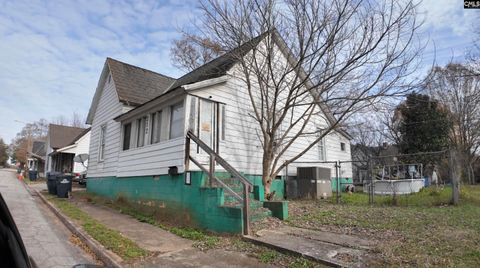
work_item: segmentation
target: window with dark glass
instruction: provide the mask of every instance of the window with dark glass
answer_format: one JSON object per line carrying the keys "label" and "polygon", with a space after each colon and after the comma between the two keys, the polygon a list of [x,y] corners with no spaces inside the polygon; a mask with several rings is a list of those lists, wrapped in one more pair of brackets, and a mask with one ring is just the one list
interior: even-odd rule
{"label": "window with dark glass", "polygon": [[125,124],[123,128],[123,150],[127,150],[130,149],[131,132],[131,128],[132,124],[130,123],[126,124]]}

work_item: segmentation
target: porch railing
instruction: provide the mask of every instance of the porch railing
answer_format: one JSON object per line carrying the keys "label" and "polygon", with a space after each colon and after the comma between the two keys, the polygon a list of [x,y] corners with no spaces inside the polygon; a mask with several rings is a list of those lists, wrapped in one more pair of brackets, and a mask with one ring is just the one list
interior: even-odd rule
{"label": "porch railing", "polygon": [[[243,210],[243,223],[244,227],[243,232],[246,235],[250,234],[249,205],[249,194],[253,189],[253,184],[211,148],[201,140],[192,132],[188,130],[186,137],[185,160],[185,171],[189,171],[189,163],[191,161],[203,171],[208,174],[209,181],[209,185],[213,187],[213,182],[217,183],[226,191],[242,204]],[[232,178],[239,180],[243,186],[243,192],[241,196],[234,191],[226,184],[215,176],[215,168],[216,162],[234,177]],[[204,151],[209,155],[209,165],[208,169],[194,158],[190,154],[190,146],[192,140]]]}

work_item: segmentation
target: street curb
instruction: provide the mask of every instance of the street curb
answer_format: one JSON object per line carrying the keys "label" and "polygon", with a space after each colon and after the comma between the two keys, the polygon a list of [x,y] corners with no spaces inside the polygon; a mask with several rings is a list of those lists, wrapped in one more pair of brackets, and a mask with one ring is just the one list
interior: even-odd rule
{"label": "street curb", "polygon": [[116,256],[115,258],[112,253],[89,235],[84,232],[81,228],[77,226],[72,222],[55,207],[36,189],[32,189],[25,184],[25,185],[29,190],[30,194],[32,194],[32,190],[63,223],[71,232],[82,240],[97,256],[103,263],[109,267],[116,268],[122,268],[122,266],[117,259],[121,257]]}
{"label": "street curb", "polygon": [[314,257],[303,254],[277,245],[272,244],[256,239],[251,236],[245,235],[241,237],[246,241],[250,242],[254,244],[267,247],[280,252],[290,254],[298,257],[302,257],[311,260],[325,265],[331,267],[347,267],[337,262],[332,262],[327,260],[314,258]]}

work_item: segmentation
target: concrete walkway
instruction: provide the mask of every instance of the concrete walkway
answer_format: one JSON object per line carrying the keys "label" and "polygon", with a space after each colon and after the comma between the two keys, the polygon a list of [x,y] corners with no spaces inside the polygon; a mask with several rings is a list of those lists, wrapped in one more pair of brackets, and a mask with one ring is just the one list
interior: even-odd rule
{"label": "concrete walkway", "polygon": [[140,222],[132,217],[120,213],[108,208],[96,206],[83,202],[76,202],[76,205],[88,214],[108,227],[118,231],[123,235],[129,238],[135,242],[141,247],[153,252],[166,253],[191,248],[192,241],[177,236],[167,231],[147,223]]}
{"label": "concrete walkway", "polygon": [[94,263],[93,259],[79,248],[68,241],[71,234],[47,208],[40,202],[30,195],[23,184],[15,178],[15,171],[7,169],[0,169],[0,191],[7,204],[16,224],[26,248],[27,252],[33,259],[39,267],[71,267],[77,264]]}
{"label": "concrete walkway", "polygon": [[110,228],[118,231],[123,235],[136,242],[140,247],[154,252],[153,257],[131,264],[123,264],[127,267],[216,267],[220,268],[227,267],[272,267],[272,266],[261,263],[256,259],[239,252],[234,252],[218,249],[210,250],[203,252],[193,247],[191,240],[184,239],[160,228],[149,224],[141,222],[127,215],[125,215],[106,207],[94,205],[86,202],[76,201],[76,205],[91,216],[103,224]]}
{"label": "concrete walkway", "polygon": [[353,236],[305,229],[285,226],[271,230],[262,230],[257,232],[257,236],[252,236],[246,237],[251,241],[271,247],[281,251],[288,252],[299,255],[325,263],[325,264],[340,267],[363,267],[365,258],[369,250],[374,246],[374,242]]}

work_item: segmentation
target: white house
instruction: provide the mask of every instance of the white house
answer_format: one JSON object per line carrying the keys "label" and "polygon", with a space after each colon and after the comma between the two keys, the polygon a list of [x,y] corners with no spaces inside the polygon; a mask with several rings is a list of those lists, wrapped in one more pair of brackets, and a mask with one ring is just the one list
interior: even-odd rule
{"label": "white house", "polygon": [[[62,148],[56,150],[57,153],[60,153],[73,155],[74,158],[80,155],[88,155],[89,153],[90,140],[91,132],[90,128],[88,128],[79,135],[68,145]],[[72,173],[82,173],[86,171],[88,166],[88,160],[83,163],[74,161],[73,162],[73,166]]]}
{"label": "white house", "polygon": [[84,166],[80,167],[72,160],[77,154],[88,153],[90,137],[90,129],[81,128],[59,125],[51,124],[50,123],[46,141],[46,151],[45,172],[64,172],[71,173],[85,171]]}
{"label": "white house", "polygon": [[[190,155],[208,169],[209,156],[193,142],[188,149],[186,136],[188,131],[201,140],[234,169],[249,178],[256,187],[261,183],[262,146],[256,131],[257,124],[249,114],[251,110],[251,101],[247,91],[239,78],[242,74],[236,61],[230,54],[226,54],[177,79],[172,78],[108,58],[103,69],[87,119],[87,123],[92,125],[87,190],[112,197],[122,194],[134,199],[156,199],[165,207],[178,205],[193,215],[199,225],[216,230],[227,228],[229,232],[237,227],[219,226],[211,227],[208,214],[230,218],[219,212],[205,211],[195,205],[203,198],[201,193],[205,189],[205,184],[196,184],[195,180],[201,181],[202,176],[186,176],[195,172],[205,175],[205,171],[185,156]],[[302,156],[298,161],[351,161],[349,135],[341,131],[332,133]],[[330,123],[333,116],[319,106],[318,111],[323,114],[314,118],[308,127],[314,132]],[[297,141],[286,154],[293,155],[309,142],[308,137]],[[262,37],[258,37],[236,49],[249,53],[249,47],[261,44]],[[279,178],[272,186],[279,191],[279,196],[284,197],[284,180]],[[352,178],[351,164],[344,164],[340,177]],[[292,164],[289,168],[289,175],[296,175],[295,166],[312,164]],[[217,163],[215,172],[225,171],[224,166]],[[220,198],[220,208],[225,209],[224,200]],[[317,164],[316,166],[333,167],[329,164]],[[235,222],[231,222],[231,226],[237,226]],[[276,41],[280,42],[281,38],[277,36]],[[285,65],[289,63],[285,56]],[[176,180],[179,175],[182,179]]]}

